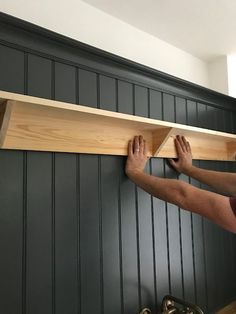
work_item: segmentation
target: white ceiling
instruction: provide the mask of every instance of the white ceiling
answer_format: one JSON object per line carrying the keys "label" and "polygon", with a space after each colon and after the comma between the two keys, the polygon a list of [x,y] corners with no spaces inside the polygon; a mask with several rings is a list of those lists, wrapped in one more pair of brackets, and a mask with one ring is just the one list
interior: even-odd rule
{"label": "white ceiling", "polygon": [[213,59],[218,56],[236,53],[236,0],[82,0],[85,2],[138,28],[163,40],[204,60],[208,61]]}

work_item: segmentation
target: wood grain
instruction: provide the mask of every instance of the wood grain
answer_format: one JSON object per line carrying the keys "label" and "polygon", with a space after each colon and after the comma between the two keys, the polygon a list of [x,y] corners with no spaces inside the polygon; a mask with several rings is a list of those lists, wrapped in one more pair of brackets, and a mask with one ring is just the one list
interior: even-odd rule
{"label": "wood grain", "polygon": [[12,102],[10,101],[5,101],[0,104],[0,148],[4,147],[6,136],[8,129],[11,116],[12,110]]}
{"label": "wood grain", "polygon": [[45,151],[85,153],[98,154],[121,155],[127,155],[127,147],[128,141],[136,135],[143,135],[147,143],[149,156],[164,157],[176,157],[176,153],[174,143],[174,139],[177,134],[185,136],[192,146],[193,159],[214,160],[235,160],[236,146],[236,135],[232,134],[178,124],[119,113],[56,101],[34,97],[4,92],[0,92],[0,122],[2,119],[0,135],[0,148],[11,149]]}

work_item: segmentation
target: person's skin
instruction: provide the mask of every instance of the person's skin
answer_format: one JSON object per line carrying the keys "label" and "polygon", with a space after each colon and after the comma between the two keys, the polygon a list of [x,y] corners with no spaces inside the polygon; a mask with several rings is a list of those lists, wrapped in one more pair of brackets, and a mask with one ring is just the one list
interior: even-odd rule
{"label": "person's skin", "polygon": [[[148,160],[147,153],[146,144],[142,136],[135,136],[133,140],[129,142],[128,149],[128,156],[125,170],[128,177],[136,184],[151,195],[160,199],[174,204],[183,209],[202,215],[217,224],[231,232],[236,233],[236,217],[233,212],[229,202],[229,198],[219,194],[197,188],[185,182],[173,179],[168,179],[156,177],[145,173],[145,166]],[[191,148],[188,142],[182,137],[177,136],[175,142],[178,158],[178,160],[170,160],[171,165],[177,170],[193,177],[207,184],[212,186],[218,190],[232,195],[236,195],[236,179],[235,174],[210,171],[198,168],[192,166],[192,159]]]}
{"label": "person's skin", "polygon": [[215,190],[220,193],[226,194],[232,196],[236,196],[236,173],[232,173],[213,171],[208,170],[199,168],[192,165],[192,157],[191,148],[189,142],[184,138],[186,137],[177,136],[175,140],[175,144],[177,151],[179,159],[176,161],[172,159],[168,159],[173,168],[179,172],[189,176],[201,182],[210,186]]}

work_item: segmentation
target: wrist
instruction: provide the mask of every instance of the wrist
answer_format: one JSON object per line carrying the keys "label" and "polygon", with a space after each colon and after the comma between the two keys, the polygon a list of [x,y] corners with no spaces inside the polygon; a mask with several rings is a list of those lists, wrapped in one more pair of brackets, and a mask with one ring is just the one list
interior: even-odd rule
{"label": "wrist", "polygon": [[137,168],[131,168],[133,169],[128,169],[127,168],[126,173],[129,178],[134,178],[138,176],[139,176],[139,175],[144,173],[144,170]]}
{"label": "wrist", "polygon": [[182,169],[182,173],[188,176],[191,176],[191,174],[193,171],[195,167],[193,165],[189,165],[187,166]]}

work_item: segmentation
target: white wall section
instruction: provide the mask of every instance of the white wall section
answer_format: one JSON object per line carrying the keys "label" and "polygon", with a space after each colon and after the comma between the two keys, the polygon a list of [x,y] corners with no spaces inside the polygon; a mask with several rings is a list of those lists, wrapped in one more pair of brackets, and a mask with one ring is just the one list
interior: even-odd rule
{"label": "white wall section", "polygon": [[38,25],[77,40],[145,65],[191,82],[198,84],[202,86],[209,87],[208,80],[208,64],[200,59],[159,39],[124,22],[82,1],[76,0],[71,0],[67,1],[63,0],[0,0],[1,11]]}
{"label": "white wall section", "polygon": [[233,55],[228,55],[227,58],[228,76],[228,95],[236,98],[236,54],[231,54]]}
{"label": "white wall section", "polygon": [[209,87],[214,90],[215,90],[224,94],[228,94],[228,77],[227,60],[227,56],[222,56],[216,58],[210,62],[209,63]]}

